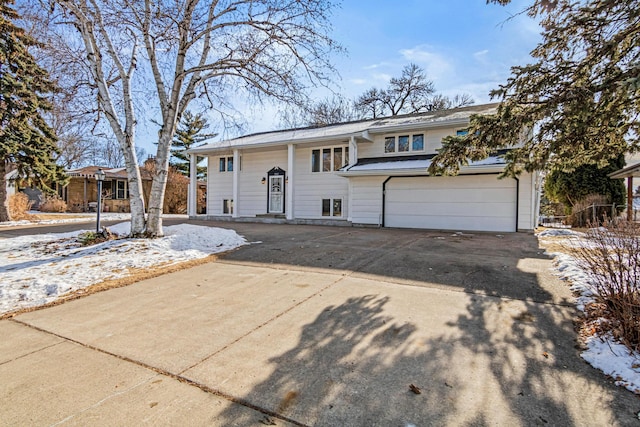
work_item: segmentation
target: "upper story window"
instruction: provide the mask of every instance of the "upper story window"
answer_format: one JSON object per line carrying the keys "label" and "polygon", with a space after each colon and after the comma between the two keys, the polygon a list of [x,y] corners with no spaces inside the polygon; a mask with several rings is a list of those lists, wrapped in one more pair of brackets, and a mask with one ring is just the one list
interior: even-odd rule
{"label": "upper story window", "polygon": [[384,146],[384,153],[400,153],[409,152],[424,151],[424,134],[413,134],[409,135],[391,136],[385,137]]}
{"label": "upper story window", "polygon": [[349,150],[348,146],[336,146],[334,147],[330,147],[312,150],[311,157],[311,168],[312,172],[327,172],[336,171],[345,166],[348,165],[349,157]]}
{"label": "upper story window", "polygon": [[219,172],[232,172],[234,167],[233,162],[233,157],[222,157],[220,158],[219,159]]}

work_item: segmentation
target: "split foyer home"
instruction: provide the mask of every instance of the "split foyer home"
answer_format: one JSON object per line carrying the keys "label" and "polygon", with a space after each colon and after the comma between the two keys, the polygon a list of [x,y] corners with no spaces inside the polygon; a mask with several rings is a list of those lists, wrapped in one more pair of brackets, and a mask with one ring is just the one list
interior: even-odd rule
{"label": "split foyer home", "polygon": [[[516,178],[497,179],[506,164],[498,153],[482,161],[474,162],[462,168],[458,176],[432,176],[426,171],[446,135],[464,134],[471,115],[493,113],[497,104],[487,104],[433,112],[368,120],[318,127],[260,133],[208,144],[190,150],[191,170],[195,171],[196,157],[208,157],[207,219],[244,221],[263,220],[296,223],[315,223],[341,225],[507,232],[533,229],[537,223],[539,178],[537,173],[524,173]],[[195,176],[191,175],[190,207],[195,206]],[[195,209],[189,209],[190,217],[196,217]]]}

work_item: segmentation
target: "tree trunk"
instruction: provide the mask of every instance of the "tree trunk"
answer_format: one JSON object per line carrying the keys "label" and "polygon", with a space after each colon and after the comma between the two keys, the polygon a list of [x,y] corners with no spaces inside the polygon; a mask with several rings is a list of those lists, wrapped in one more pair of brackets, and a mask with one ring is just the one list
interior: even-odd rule
{"label": "tree trunk", "polygon": [[173,127],[169,126],[170,131],[162,130],[159,140],[157,154],[155,161],[155,167],[153,171],[153,179],[148,207],[148,217],[147,226],[145,234],[149,237],[159,237],[163,236],[162,221],[162,216],[169,164],[169,151],[173,136]]}
{"label": "tree trunk", "polygon": [[9,215],[7,204],[8,204],[6,186],[6,163],[4,159],[1,159],[0,162],[0,216],[0,222],[6,222],[10,220]]}
{"label": "tree trunk", "polygon": [[128,177],[130,209],[131,215],[131,237],[140,237],[144,235],[145,229],[144,201],[142,181],[140,170],[138,166],[137,157],[131,137],[127,137],[121,145],[125,160],[125,165]]}

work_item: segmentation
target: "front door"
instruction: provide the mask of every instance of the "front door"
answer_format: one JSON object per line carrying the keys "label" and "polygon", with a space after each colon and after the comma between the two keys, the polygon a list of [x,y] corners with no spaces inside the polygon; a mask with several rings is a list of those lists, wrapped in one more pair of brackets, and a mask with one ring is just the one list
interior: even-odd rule
{"label": "front door", "polygon": [[270,175],[269,178],[269,213],[280,213],[280,214],[284,212],[284,199],[283,195],[284,185],[284,175]]}

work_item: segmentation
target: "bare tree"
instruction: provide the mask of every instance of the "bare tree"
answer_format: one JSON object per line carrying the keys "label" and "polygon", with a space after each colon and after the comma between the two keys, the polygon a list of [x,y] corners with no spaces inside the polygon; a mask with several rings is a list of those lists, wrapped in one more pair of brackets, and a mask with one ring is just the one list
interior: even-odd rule
{"label": "bare tree", "polygon": [[428,79],[423,69],[415,64],[409,64],[403,68],[401,76],[391,78],[388,87],[384,89],[371,88],[356,99],[355,106],[362,118],[376,118],[381,116],[417,113],[458,107],[473,104],[473,100],[468,94],[457,95],[452,98],[435,93],[434,83]]}
{"label": "bare tree", "polygon": [[[177,1],[155,0],[49,0],[61,8],[61,15],[56,17],[57,21],[74,29],[79,36],[85,53],[91,82],[97,94],[99,109],[106,119],[122,151],[128,175],[132,216],[132,235],[162,236],[162,212],[172,141],[177,125],[188,105],[199,96],[215,108],[228,103],[230,90],[241,91],[260,99],[266,96],[285,102],[300,101],[308,84],[328,84],[328,72],[334,69],[328,61],[331,52],[340,48],[329,36],[328,16],[334,4],[329,0],[288,1],[284,0],[189,0]],[[155,160],[156,165],[148,207],[149,216],[145,221],[140,174],[135,148],[136,113],[135,104],[137,91],[142,92],[141,80],[136,80],[136,71],[142,63],[152,76],[161,123]]]}
{"label": "bare tree", "polygon": [[292,128],[304,126],[320,127],[338,123],[342,123],[356,119],[357,115],[353,102],[338,95],[336,95],[330,98],[326,98],[314,103],[297,108],[288,108],[280,113],[280,125],[284,128]]}

